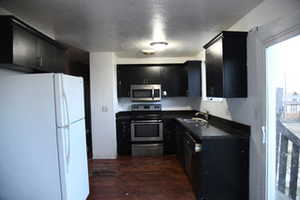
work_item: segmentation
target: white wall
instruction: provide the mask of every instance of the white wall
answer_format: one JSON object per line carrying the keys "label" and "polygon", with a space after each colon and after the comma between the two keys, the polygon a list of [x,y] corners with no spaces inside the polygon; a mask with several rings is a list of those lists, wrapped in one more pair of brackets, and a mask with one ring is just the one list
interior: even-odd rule
{"label": "white wall", "polygon": [[[264,191],[265,185],[265,147],[262,143],[262,135],[260,129],[264,120],[265,107],[263,102],[266,94],[265,89],[265,79],[266,75],[263,63],[259,63],[259,56],[263,56],[263,52],[255,51],[261,48],[259,42],[252,37],[248,37],[248,99],[225,99],[221,102],[207,101],[201,101],[200,110],[204,111],[208,110],[212,114],[224,118],[229,119],[246,124],[251,125],[250,156],[250,200],[261,200],[265,199],[265,195]],[[263,25],[291,15],[300,9],[300,1],[296,0],[265,0],[259,5],[236,23],[228,30],[244,31],[248,31],[254,27]]]}
{"label": "white wall", "polygon": [[92,132],[93,152],[93,159],[106,158],[116,158],[116,134],[115,113],[117,109],[116,88],[116,69],[115,58],[114,53],[110,52],[94,52],[90,54],[90,67],[91,101]]}

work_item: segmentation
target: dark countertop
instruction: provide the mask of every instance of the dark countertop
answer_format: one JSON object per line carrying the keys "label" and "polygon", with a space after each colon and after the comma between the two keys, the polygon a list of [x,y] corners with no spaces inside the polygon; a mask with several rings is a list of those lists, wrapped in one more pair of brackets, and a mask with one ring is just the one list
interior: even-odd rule
{"label": "dark countertop", "polygon": [[124,111],[116,113],[116,119],[119,120],[147,119],[164,119],[162,120],[171,119],[175,119],[184,127],[193,134],[193,137],[197,140],[216,138],[216,139],[225,138],[237,138],[235,137],[244,138],[249,138],[250,134],[250,126],[242,124],[229,120],[228,120],[211,115],[209,115],[209,120],[208,126],[196,127],[195,124],[183,121],[183,119],[190,119],[199,111],[193,110],[177,110],[175,111]]}
{"label": "dark countertop", "polygon": [[200,125],[196,122],[188,122],[183,118],[176,118],[176,119],[183,127],[187,129],[187,130],[196,140],[211,139],[218,139],[223,138],[236,137],[236,135],[232,134],[214,126],[208,123],[207,125]]}

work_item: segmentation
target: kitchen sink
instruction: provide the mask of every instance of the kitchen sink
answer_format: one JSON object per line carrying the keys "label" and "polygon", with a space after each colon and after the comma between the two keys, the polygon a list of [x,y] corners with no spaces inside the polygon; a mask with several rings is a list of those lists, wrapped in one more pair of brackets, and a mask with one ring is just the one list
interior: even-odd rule
{"label": "kitchen sink", "polygon": [[182,119],[182,121],[184,121],[186,123],[193,124],[197,127],[200,126],[204,126],[208,124],[208,121],[205,120],[201,118],[190,118],[188,119]]}

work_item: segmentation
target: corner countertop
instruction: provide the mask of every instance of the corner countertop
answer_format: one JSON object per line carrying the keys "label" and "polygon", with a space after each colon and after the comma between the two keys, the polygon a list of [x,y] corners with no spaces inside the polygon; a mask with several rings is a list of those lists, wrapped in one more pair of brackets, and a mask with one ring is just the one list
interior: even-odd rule
{"label": "corner countertop", "polygon": [[186,122],[182,119],[191,119],[195,114],[198,110],[176,110],[172,111],[168,110],[169,111],[123,111],[116,113],[116,120],[129,120],[147,118],[159,118],[164,120],[173,119],[177,120],[180,124],[193,134],[194,138],[198,140],[209,138],[214,138],[218,139],[223,138],[237,138],[235,137],[244,138],[249,138],[250,134],[250,126],[229,120],[228,120],[211,115],[209,115],[209,120],[208,126],[198,127],[191,123]]}
{"label": "corner countertop", "polygon": [[187,131],[191,133],[193,137],[200,140],[207,139],[216,138],[232,137],[233,135],[212,125],[208,123],[207,125],[200,125],[196,123],[186,122],[184,118],[176,118],[177,121],[187,129]]}
{"label": "corner countertop", "polygon": [[202,125],[202,126],[196,123],[187,122],[184,118],[176,118],[176,119],[193,137],[194,138],[199,141],[199,140],[210,139],[215,139],[236,138],[249,138],[250,134],[250,127],[246,125],[241,124],[234,122],[229,122],[229,121],[221,123],[214,117],[209,117],[211,118],[208,123],[207,125]]}

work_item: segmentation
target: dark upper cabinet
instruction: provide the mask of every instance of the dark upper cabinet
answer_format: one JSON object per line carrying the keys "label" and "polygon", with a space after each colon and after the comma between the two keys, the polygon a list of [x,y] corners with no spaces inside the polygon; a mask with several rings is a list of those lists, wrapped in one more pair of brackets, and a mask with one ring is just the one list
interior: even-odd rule
{"label": "dark upper cabinet", "polygon": [[133,84],[160,84],[161,82],[160,66],[155,66],[135,65],[118,65],[117,68],[117,83],[118,97],[130,97],[130,86]]}
{"label": "dark upper cabinet", "polygon": [[64,72],[64,65],[61,64],[64,63],[64,48],[60,44],[48,37],[44,35],[35,29],[27,25],[18,19],[12,16],[0,16],[0,24],[2,28],[0,33],[1,37],[0,56],[0,66],[12,69],[31,72]]}
{"label": "dark upper cabinet", "polygon": [[133,78],[130,76],[134,73],[133,70],[123,68],[118,66],[117,71],[117,91],[118,97],[130,97],[130,86],[133,82]]}
{"label": "dark upper cabinet", "polygon": [[12,24],[12,35],[13,41],[12,45],[13,47],[12,51],[13,55],[12,57],[13,59],[11,62],[17,65],[23,66],[27,66],[33,68],[36,66],[36,51],[37,37],[25,29],[21,27],[16,24]]}
{"label": "dark upper cabinet", "polygon": [[162,88],[162,97],[171,97],[186,96],[187,86],[187,73],[186,69],[183,64],[158,64],[154,65],[118,65],[117,68],[118,97],[130,97],[130,85],[135,84],[161,84]]}
{"label": "dark upper cabinet", "polygon": [[56,72],[64,72],[65,70],[66,63],[67,61],[66,62],[65,51],[66,51],[65,48],[60,47],[56,47],[58,48],[55,48],[55,65],[51,67],[51,71]]}
{"label": "dark upper cabinet", "polygon": [[64,54],[65,50],[56,46],[50,42],[46,40],[39,38],[38,37],[37,43],[36,54],[36,58],[37,64],[36,66],[39,70],[47,72],[63,72],[64,70],[65,62],[65,58]]}
{"label": "dark upper cabinet", "polygon": [[235,32],[223,31],[207,44],[203,47],[206,49],[206,78],[207,96],[210,97],[237,98],[247,97],[247,32]]}
{"label": "dark upper cabinet", "polygon": [[162,96],[165,97],[173,97],[186,96],[187,90],[187,73],[185,68],[184,65],[180,64],[173,64],[175,65],[166,66],[162,67],[161,72],[162,80],[161,84],[162,86]]}
{"label": "dark upper cabinet", "polygon": [[133,84],[160,84],[161,80],[161,73],[160,71],[161,67],[159,66],[147,66],[141,67],[143,66],[138,66],[133,69],[135,69],[134,72],[133,76],[134,78]]}
{"label": "dark upper cabinet", "polygon": [[202,75],[201,68],[201,61],[188,61],[183,65],[185,65],[187,73],[187,78],[188,82],[187,89],[187,96],[192,97],[201,97],[202,95],[202,80],[201,73]]}
{"label": "dark upper cabinet", "polygon": [[36,53],[37,67],[39,69],[42,71],[50,71],[51,67],[55,66],[56,64],[56,58],[55,60],[56,54],[56,47],[50,44],[46,41],[42,39],[38,38],[37,43]]}

